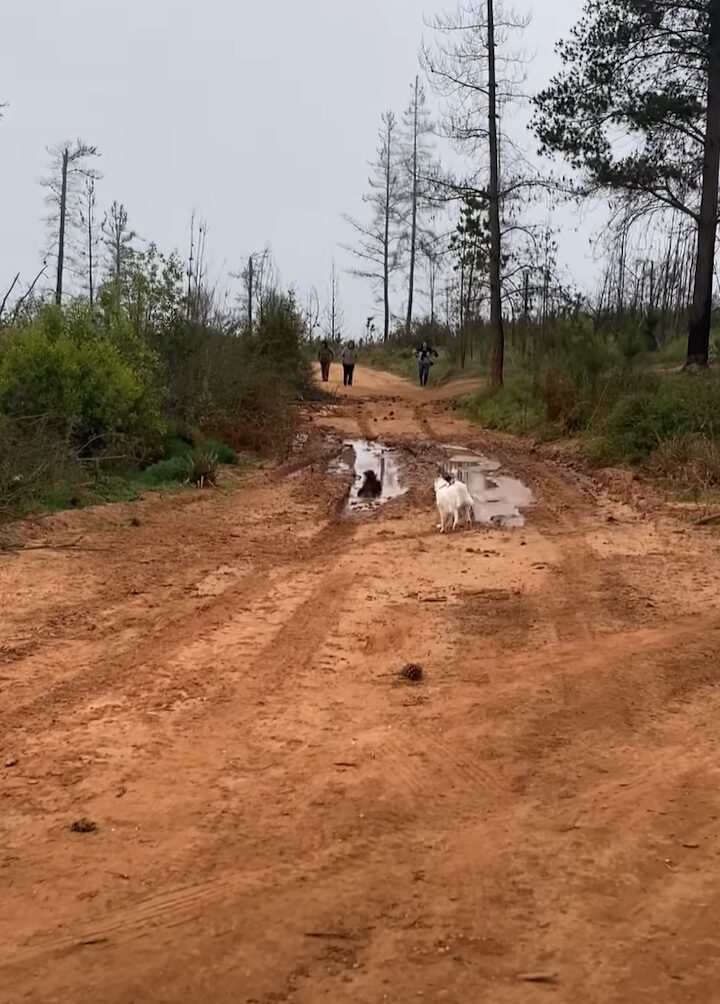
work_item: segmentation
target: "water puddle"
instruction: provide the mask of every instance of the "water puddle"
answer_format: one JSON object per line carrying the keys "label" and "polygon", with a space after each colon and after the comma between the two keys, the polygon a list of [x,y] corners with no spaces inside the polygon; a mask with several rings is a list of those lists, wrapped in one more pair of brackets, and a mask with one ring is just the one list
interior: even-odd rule
{"label": "water puddle", "polygon": [[443,447],[446,454],[448,471],[455,477],[465,483],[474,503],[474,517],[477,523],[518,529],[526,524],[523,510],[534,503],[532,492],[519,480],[499,473],[501,466],[499,462],[466,448],[448,445]]}
{"label": "water puddle", "polygon": [[385,503],[406,493],[407,489],[402,482],[400,461],[397,453],[384,444],[363,439],[349,439],[344,442],[340,455],[330,464],[330,473],[345,474],[352,473],[353,479],[345,510],[352,513],[370,511]]}

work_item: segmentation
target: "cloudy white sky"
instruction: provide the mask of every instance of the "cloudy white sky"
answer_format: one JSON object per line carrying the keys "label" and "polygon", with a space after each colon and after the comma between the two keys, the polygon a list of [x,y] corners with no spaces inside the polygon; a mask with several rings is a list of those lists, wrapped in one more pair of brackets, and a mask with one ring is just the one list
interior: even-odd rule
{"label": "cloudy white sky", "polygon": [[[46,169],[46,146],[78,136],[102,151],[99,204],[106,207],[114,198],[126,203],[134,228],[166,250],[187,248],[189,217],[194,209],[208,222],[210,254],[215,271],[235,271],[243,256],[270,243],[285,283],[325,290],[333,254],[341,268],[350,264],[338,245],[350,237],[341,213],[359,214],[381,112],[390,106],[400,113],[407,100],[423,31],[423,17],[443,8],[443,0],[327,0],[74,0],[38,0],[7,4],[3,14],[3,55],[0,67],[0,99],[11,102],[0,128],[0,288],[4,288],[18,269],[28,278],[36,268],[43,239],[43,194],[36,182]],[[583,0],[534,0],[526,44],[536,55],[530,69],[530,88],[542,86],[557,65],[552,46],[578,17]],[[359,327],[372,306],[372,293],[363,283],[342,275],[342,293],[348,320]],[[580,282],[589,282],[593,270],[582,240],[568,227],[560,246]]]}

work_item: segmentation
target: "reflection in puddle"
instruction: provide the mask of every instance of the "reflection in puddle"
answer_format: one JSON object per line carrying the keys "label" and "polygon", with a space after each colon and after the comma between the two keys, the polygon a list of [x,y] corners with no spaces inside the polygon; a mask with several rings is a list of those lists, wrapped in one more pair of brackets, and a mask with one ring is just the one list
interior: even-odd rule
{"label": "reflection in puddle", "polygon": [[[404,494],[408,490],[402,485],[399,458],[393,450],[384,444],[363,439],[352,439],[344,442],[340,455],[330,466],[330,473],[345,473],[352,472],[354,477],[345,509],[350,512],[370,511],[379,505]],[[372,484],[376,478],[379,485],[379,490]],[[372,472],[375,478],[368,477],[368,472]]]}
{"label": "reflection in puddle", "polygon": [[481,454],[459,447],[445,446],[448,467],[451,474],[465,483],[474,501],[474,519],[480,523],[506,527],[522,527],[526,523],[522,511],[534,502],[532,492],[518,480],[498,473],[501,464]]}

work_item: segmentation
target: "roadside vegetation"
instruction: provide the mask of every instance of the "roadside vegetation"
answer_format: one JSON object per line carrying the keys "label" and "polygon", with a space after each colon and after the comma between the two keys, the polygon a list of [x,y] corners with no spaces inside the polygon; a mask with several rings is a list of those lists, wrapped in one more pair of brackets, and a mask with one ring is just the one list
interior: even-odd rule
{"label": "roadside vegetation", "polygon": [[720,372],[713,361],[709,367],[683,368],[685,338],[676,335],[669,317],[665,334],[657,338],[664,325],[644,312],[629,312],[623,316],[599,316],[579,308],[573,312],[540,321],[530,318],[514,325],[509,334],[504,386],[493,389],[489,377],[490,338],[483,323],[472,328],[465,367],[460,364],[457,334],[450,328],[421,323],[409,337],[403,329],[393,333],[387,343],[365,347],[362,358],[369,364],[415,381],[418,371],[412,350],[425,338],[441,353],[432,371],[432,382],[441,383],[472,376],[484,382],[483,388],[457,402],[463,415],[488,429],[529,436],[541,440],[577,438],[586,457],[597,466],[636,466],[676,487],[694,490],[720,485]]}
{"label": "roadside vegetation", "polygon": [[268,287],[257,297],[251,328],[247,310],[219,312],[212,293],[199,283],[188,290],[183,281],[184,268],[177,255],[164,256],[152,245],[145,252],[126,252],[117,275],[109,271],[98,283],[92,299],[80,293],[56,303],[41,297],[25,301],[0,328],[0,521],[54,509],[136,498],[148,490],[215,485],[221,465],[242,466],[256,457],[283,452],[294,434],[296,402],[310,387],[310,369],[305,351],[306,323],[291,293]]}
{"label": "roadside vegetation", "polygon": [[[361,356],[369,364],[415,379],[414,349],[424,338],[442,353],[430,373],[433,383],[463,376],[480,377],[487,387],[462,405],[466,415],[489,427],[546,438],[577,437],[596,463],[638,465],[681,482],[720,481],[717,465],[720,380],[716,374],[718,289],[715,263],[720,147],[712,141],[720,116],[720,6],[709,0],[586,0],[575,24],[557,45],[557,73],[534,94],[526,87],[527,18],[497,1],[463,0],[442,14],[427,17],[421,56],[422,77],[413,81],[403,114],[390,108],[382,115],[362,219],[349,218],[357,275],[375,284],[376,312],[367,319],[367,340]],[[588,258],[588,243],[596,265],[593,288],[579,288],[571,254]],[[595,232],[577,242],[575,207],[602,214]]]}

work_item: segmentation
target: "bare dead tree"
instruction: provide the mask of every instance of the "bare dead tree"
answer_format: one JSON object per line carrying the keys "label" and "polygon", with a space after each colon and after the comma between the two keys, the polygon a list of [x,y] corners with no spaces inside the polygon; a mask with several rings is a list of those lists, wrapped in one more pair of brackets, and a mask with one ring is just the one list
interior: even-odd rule
{"label": "bare dead tree", "polygon": [[332,261],[328,299],[323,318],[323,332],[330,341],[337,342],[343,339],[345,325],[345,317],[344,310],[340,301],[339,288],[339,279],[334,259]]}
{"label": "bare dead tree", "polygon": [[429,140],[433,130],[424,87],[416,75],[413,85],[411,99],[403,115],[401,138],[404,193],[404,213],[406,217],[408,252],[408,273],[406,319],[406,333],[411,333],[415,298],[415,288],[417,261],[420,240],[422,236],[422,211],[428,206],[428,181],[431,171],[430,165],[432,150]]}
{"label": "bare dead tree", "polygon": [[81,245],[80,260],[84,263],[87,280],[88,293],[90,308],[93,308],[95,300],[95,272],[97,261],[97,252],[99,239],[96,227],[96,182],[94,177],[86,177],[82,200],[79,211],[79,223],[82,230],[83,241]]}
{"label": "bare dead tree", "polygon": [[308,292],[303,313],[307,337],[312,338],[315,331],[320,326],[321,316],[321,311],[319,295],[315,287],[311,287]]}
{"label": "bare dead tree", "polygon": [[354,230],[357,240],[355,246],[344,246],[362,263],[351,272],[357,277],[371,280],[375,286],[381,289],[384,318],[383,335],[384,341],[388,340],[390,329],[390,284],[392,275],[400,265],[402,232],[401,228],[402,176],[398,153],[397,122],[393,111],[383,113],[376,159],[371,165],[372,171],[369,180],[370,192],[363,197],[363,202],[370,208],[370,221],[366,224],[346,215],[344,219]]}
{"label": "bare dead tree", "polygon": [[517,180],[501,184],[499,117],[501,107],[523,98],[521,87],[524,77],[524,61],[521,54],[510,50],[511,43],[526,27],[527,21],[505,11],[497,0],[460,0],[453,13],[437,16],[429,22],[434,42],[423,47],[422,60],[434,88],[446,101],[444,129],[451,141],[473,158],[474,166],[470,182],[454,187],[460,190],[463,198],[471,191],[482,196],[488,206],[489,248],[488,272],[490,297],[490,325],[493,342],[491,380],[494,387],[503,384],[504,359],[503,284],[504,236],[503,218],[506,206],[518,193],[525,182]]}
{"label": "bare dead tree", "polygon": [[128,212],[123,204],[113,201],[101,224],[102,240],[106,254],[106,265],[119,291],[127,265],[135,253],[134,244],[138,238],[138,234],[129,225]]}
{"label": "bare dead tree", "polygon": [[201,220],[196,226],[195,215],[193,212],[190,223],[190,247],[187,268],[186,318],[197,323],[203,323],[208,319],[215,296],[208,298],[206,254],[207,236],[208,231],[207,222]]}
{"label": "bare dead tree", "polygon": [[271,249],[268,245],[263,251],[256,251],[248,255],[244,268],[238,273],[231,273],[232,277],[241,281],[242,285],[242,292],[239,298],[241,307],[246,319],[246,328],[249,334],[253,332],[256,319],[256,306],[262,316],[263,304],[269,294],[277,289],[279,282],[279,274],[272,257]]}
{"label": "bare dead tree", "polygon": [[80,221],[80,210],[83,182],[90,179],[98,180],[100,173],[93,168],[91,163],[99,154],[96,147],[88,145],[79,139],[73,142],[66,142],[48,150],[51,159],[50,174],[39,182],[47,190],[46,201],[50,208],[50,213],[46,220],[49,230],[49,251],[56,261],[55,303],[62,305],[68,234],[82,225]]}

